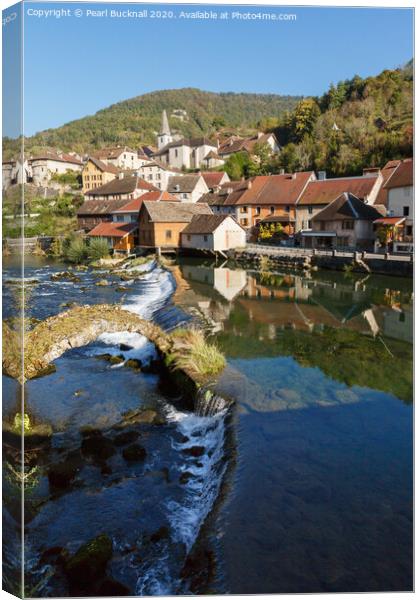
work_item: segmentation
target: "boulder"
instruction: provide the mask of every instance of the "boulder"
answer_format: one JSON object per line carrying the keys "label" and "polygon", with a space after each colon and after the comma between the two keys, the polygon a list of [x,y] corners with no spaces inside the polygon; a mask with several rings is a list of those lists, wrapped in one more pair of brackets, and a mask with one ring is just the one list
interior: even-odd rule
{"label": "boulder", "polygon": [[136,359],[129,359],[125,362],[125,366],[134,370],[139,371],[140,371],[142,366],[142,362],[140,360]]}
{"label": "boulder", "polygon": [[81,448],[82,454],[92,457],[97,460],[105,460],[109,458],[115,454],[115,449],[112,441],[106,438],[101,434],[97,435],[93,435],[85,436],[82,441]]}
{"label": "boulder", "polygon": [[78,471],[78,463],[74,460],[67,460],[69,461],[64,461],[51,466],[48,471],[48,480],[51,488],[66,488],[71,484],[75,477]]}
{"label": "boulder", "polygon": [[135,409],[124,414],[122,424],[123,426],[132,425],[143,423],[152,424],[161,424],[164,422],[155,410],[151,409]]}
{"label": "boulder", "polygon": [[100,286],[102,287],[109,286],[110,284],[108,280],[104,279],[101,279],[95,283],[96,286]]}

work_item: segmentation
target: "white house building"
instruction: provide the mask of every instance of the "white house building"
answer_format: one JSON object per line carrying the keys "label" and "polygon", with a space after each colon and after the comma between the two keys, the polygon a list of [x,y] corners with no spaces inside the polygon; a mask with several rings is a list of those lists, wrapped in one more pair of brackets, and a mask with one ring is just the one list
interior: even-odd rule
{"label": "white house building", "polygon": [[28,164],[30,168],[30,181],[37,186],[47,186],[54,174],[64,174],[68,171],[82,172],[83,164],[80,158],[76,155],[62,153],[46,152],[41,155],[36,156],[28,159]]}
{"label": "white house building", "polygon": [[153,184],[154,186],[163,191],[167,190],[170,177],[181,176],[184,174],[179,170],[162,163],[156,160],[147,162],[138,169],[138,173],[140,177]]}
{"label": "white house building", "polygon": [[199,214],[193,216],[189,224],[185,227],[181,233],[181,247],[185,249],[197,250],[224,251],[238,247],[244,247],[246,244],[246,231],[239,225],[235,219],[228,215],[203,215]]}
{"label": "white house building", "polygon": [[140,158],[138,152],[126,146],[117,146],[108,148],[101,149],[93,153],[92,156],[109,165],[113,165],[118,168],[123,170],[130,169],[136,169],[143,164],[144,160]]}
{"label": "white house building", "polygon": [[201,174],[187,174],[185,175],[179,175],[170,177],[168,184],[167,191],[177,197],[182,202],[196,203],[201,197],[209,192],[209,189],[204,179]]}

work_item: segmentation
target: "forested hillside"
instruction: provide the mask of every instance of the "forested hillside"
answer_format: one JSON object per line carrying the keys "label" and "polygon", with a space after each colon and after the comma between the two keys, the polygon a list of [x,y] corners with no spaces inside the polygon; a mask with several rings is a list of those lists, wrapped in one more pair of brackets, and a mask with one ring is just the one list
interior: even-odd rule
{"label": "forested hillside", "polygon": [[413,77],[412,60],[403,69],[383,71],[379,76],[362,79],[357,76],[333,86],[321,98],[306,98],[299,102],[295,109],[284,116],[279,126],[274,129],[283,147],[278,166],[290,171],[311,169],[326,170],[329,175],[358,174],[363,167],[383,166],[388,160],[412,156],[413,150]]}
{"label": "forested hillside", "polygon": [[[160,129],[162,109],[167,109],[170,125],[173,130],[187,136],[211,135],[222,127],[231,128],[245,134],[253,130],[259,121],[268,117],[274,117],[278,120],[286,111],[293,109],[301,98],[271,94],[254,94],[214,93],[191,88],[173,90],[162,90],[140,96],[118,103],[99,111],[95,115],[82,118],[55,129],[49,129],[27,139],[26,144],[27,152],[36,151],[41,147],[57,147],[65,151],[73,150],[83,152],[110,145],[121,144],[137,147],[141,144],[154,144],[156,140],[155,135]],[[18,145],[11,140],[4,140],[5,157],[17,151]],[[186,115],[175,116],[172,111],[186,111]]]}

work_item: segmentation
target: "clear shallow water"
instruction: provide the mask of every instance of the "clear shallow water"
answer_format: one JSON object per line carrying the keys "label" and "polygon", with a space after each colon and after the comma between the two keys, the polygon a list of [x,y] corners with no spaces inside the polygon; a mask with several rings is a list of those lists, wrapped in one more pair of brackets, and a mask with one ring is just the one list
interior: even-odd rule
{"label": "clear shallow water", "polygon": [[[157,268],[131,284],[123,295],[115,290],[120,281],[107,288],[95,287],[95,272],[78,273],[83,281],[70,285],[49,281],[52,270],[63,270],[63,265],[48,266],[36,259],[28,267],[28,276],[40,280],[31,293],[28,314],[39,319],[61,311],[63,303],[117,302],[168,329],[194,318],[205,328],[227,355],[228,365],[218,384],[220,392],[237,400],[231,412],[208,419],[183,411],[169,390],[163,391],[156,375],[139,373],[94,357],[105,352],[143,359],[153,356],[153,349],[139,335],[135,340],[126,333],[105,335],[91,345],[67,353],[56,361],[57,373],[26,383],[28,410],[39,421],[48,420],[55,433],[49,463],[62,460],[64,450],[80,451],[81,427],[87,424],[100,428],[111,441],[115,436],[112,426],[126,411],[141,406],[157,410],[163,424],[135,426],[148,456],[144,462],[128,465],[118,449],[103,465],[86,459],[69,491],[51,494],[47,476],[48,464],[43,464],[28,495],[27,564],[29,587],[42,596],[66,594],[66,580],[38,560],[43,551],[56,545],[74,552],[81,543],[104,531],[113,538],[114,552],[109,574],[136,594],[229,592],[234,593],[400,590],[411,589],[412,529],[412,310],[411,281],[373,277],[346,277],[338,273],[316,273],[309,279],[289,274],[261,275],[193,260],[183,260],[170,274]],[[198,544],[214,557],[206,576],[191,583],[180,576],[187,553]],[[4,411],[12,413],[16,405],[16,383],[4,377],[7,395]],[[150,535],[164,525],[170,536],[150,544]],[[204,454],[198,459],[188,455],[190,446],[203,446]],[[14,275],[14,264],[6,265],[5,279]],[[120,342],[134,346],[133,350],[120,352]],[[179,481],[183,473],[188,473],[187,483]]]}
{"label": "clear shallow water", "polygon": [[344,592],[412,589],[412,306],[411,281],[396,278],[368,277],[347,277],[335,272],[314,273],[310,279],[288,273],[274,275],[252,273],[185,259],[178,268],[187,284],[177,296],[178,303],[201,317],[228,359],[228,367],[219,382],[220,392],[237,398],[235,414],[235,468],[210,536],[217,551],[218,564],[215,591],[235,593]]}

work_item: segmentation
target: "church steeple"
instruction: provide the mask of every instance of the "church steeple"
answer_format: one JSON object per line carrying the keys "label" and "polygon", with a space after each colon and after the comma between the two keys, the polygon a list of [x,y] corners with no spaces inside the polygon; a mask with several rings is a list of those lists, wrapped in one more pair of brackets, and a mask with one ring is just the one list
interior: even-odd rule
{"label": "church steeple", "polygon": [[162,115],[162,119],[160,132],[158,135],[158,148],[159,150],[165,146],[169,143],[173,141],[170,129],[167,115],[166,110],[163,110]]}
{"label": "church steeple", "polygon": [[162,122],[161,126],[160,135],[165,134],[170,136],[172,134],[171,133],[167,116],[166,110],[163,110],[162,115]]}

